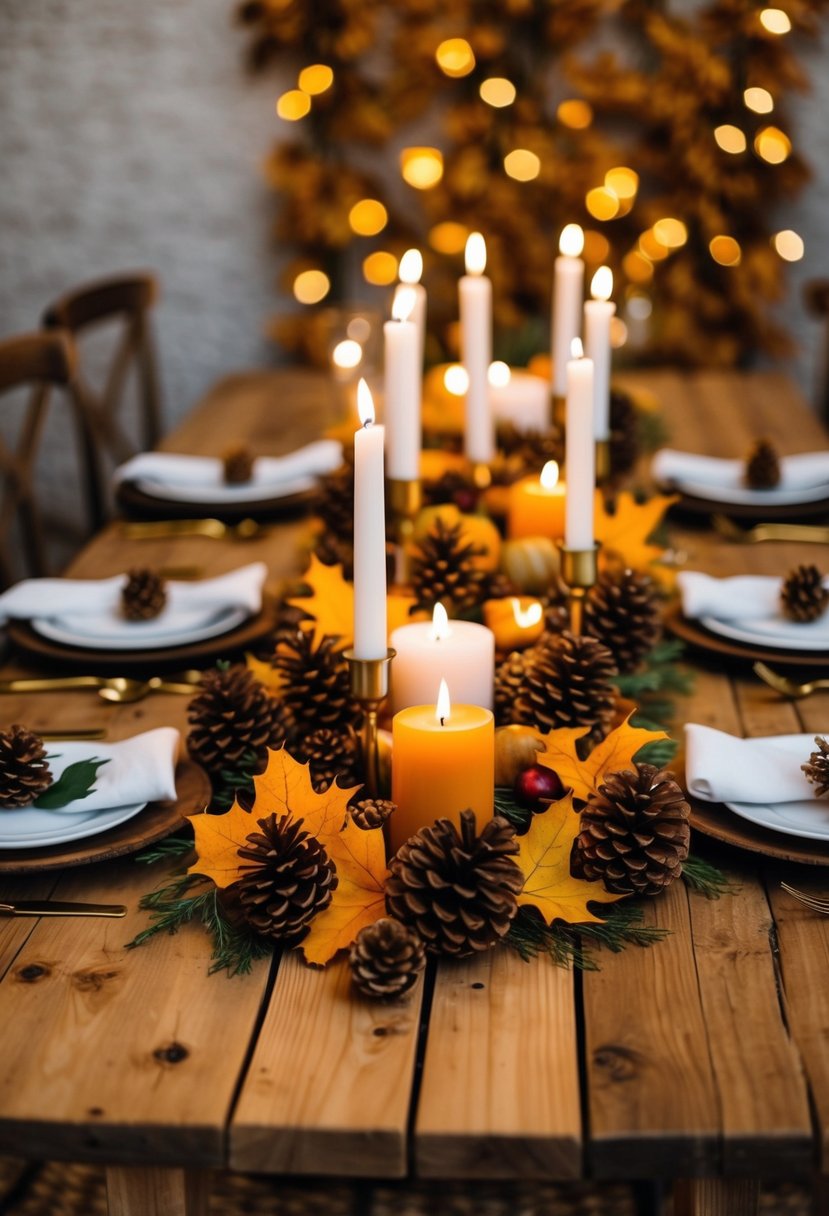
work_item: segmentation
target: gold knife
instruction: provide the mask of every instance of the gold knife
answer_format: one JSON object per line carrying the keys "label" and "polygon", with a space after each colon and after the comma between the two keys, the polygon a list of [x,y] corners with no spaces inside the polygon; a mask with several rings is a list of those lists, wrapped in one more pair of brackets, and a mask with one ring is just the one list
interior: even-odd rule
{"label": "gold knife", "polygon": [[127,909],[125,905],[117,904],[103,904],[48,901],[19,901],[15,903],[0,903],[0,916],[62,916],[77,917],[84,916],[114,918],[120,918],[126,915]]}
{"label": "gold knife", "polygon": [[73,741],[98,740],[106,738],[107,733],[105,729],[99,728],[68,729],[64,730],[57,729],[40,730],[33,731],[44,741]]}

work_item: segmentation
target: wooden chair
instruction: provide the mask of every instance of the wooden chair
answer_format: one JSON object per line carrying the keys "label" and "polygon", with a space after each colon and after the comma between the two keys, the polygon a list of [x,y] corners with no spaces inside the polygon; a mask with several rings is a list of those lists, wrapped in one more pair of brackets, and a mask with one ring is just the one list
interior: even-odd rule
{"label": "wooden chair", "polygon": [[[35,463],[48,411],[52,388],[68,389],[74,376],[76,363],[73,344],[69,335],[56,331],[52,333],[32,333],[0,341],[0,395],[31,386],[31,394],[25,407],[23,419],[15,442],[0,438],[0,579],[5,587],[15,580],[22,564],[29,574],[42,575],[48,571],[35,486]],[[23,553],[23,562],[15,560],[16,543],[15,528],[19,529],[19,538]]]}
{"label": "wooden chair", "polygon": [[119,326],[119,335],[114,345],[101,390],[94,389],[80,366],[71,388],[80,434],[85,467],[89,510],[93,524],[97,529],[106,521],[108,471],[106,466],[123,462],[138,449],[124,428],[124,404],[129,373],[136,370],[139,394],[140,446],[154,448],[160,437],[160,399],[154,344],[149,313],[159,297],[157,279],[150,273],[136,273],[84,285],[63,295],[45,310],[42,323],[47,329],[60,328],[68,331],[77,339],[93,328],[113,321]]}

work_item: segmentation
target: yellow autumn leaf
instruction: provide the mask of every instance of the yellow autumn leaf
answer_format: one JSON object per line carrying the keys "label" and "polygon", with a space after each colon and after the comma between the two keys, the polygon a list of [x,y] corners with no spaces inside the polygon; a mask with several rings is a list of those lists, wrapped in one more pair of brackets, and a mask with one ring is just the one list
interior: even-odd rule
{"label": "yellow autumn leaf", "polygon": [[312,553],[309,567],[302,580],[311,587],[312,596],[287,599],[287,603],[311,615],[314,620],[300,622],[300,629],[313,630],[316,646],[325,635],[340,637],[343,649],[352,644],[354,623],[354,586],[344,578],[341,565],[326,565]]}
{"label": "yellow autumn leaf", "polygon": [[300,945],[307,963],[323,966],[340,950],[351,945],[362,928],[373,923],[385,914],[385,881],[387,873],[382,829],[361,830],[348,818],[344,830],[326,840],[326,849],[336,868],[338,880],[330,905],[314,917],[308,934]]}
{"label": "yellow autumn leaf", "polygon": [[555,770],[564,786],[571,789],[575,797],[584,800],[595,790],[608,774],[631,768],[634,756],[646,743],[669,738],[666,732],[630,726],[630,715],[582,760],[578,757],[576,749],[578,741],[588,733],[589,728],[556,728],[543,737],[544,750],[539,753],[535,762]]}
{"label": "yellow autumn leaf", "polygon": [[281,671],[266,660],[261,660],[251,653],[245,653],[245,664],[255,677],[266,689],[269,693],[278,694],[284,686],[285,679]]}
{"label": "yellow autumn leaf", "polygon": [[649,542],[650,537],[661,523],[668,508],[678,500],[677,496],[655,495],[644,503],[639,503],[630,492],[624,491],[619,494],[616,500],[616,509],[612,515],[607,512],[601,495],[597,492],[595,507],[595,538],[601,545],[602,562],[616,560],[635,570],[644,570],[664,553],[663,547]]}
{"label": "yellow autumn leaf", "polygon": [[596,922],[600,919],[587,908],[587,901],[613,903],[621,896],[608,894],[600,884],[573,877],[570,871],[570,860],[573,843],[579,831],[579,817],[573,810],[573,795],[569,794],[564,798],[553,803],[543,813],[533,816],[529,831],[518,839],[519,851],[517,862],[524,876],[524,885],[518,899],[518,904],[536,907],[548,925],[557,919],[572,923]]}

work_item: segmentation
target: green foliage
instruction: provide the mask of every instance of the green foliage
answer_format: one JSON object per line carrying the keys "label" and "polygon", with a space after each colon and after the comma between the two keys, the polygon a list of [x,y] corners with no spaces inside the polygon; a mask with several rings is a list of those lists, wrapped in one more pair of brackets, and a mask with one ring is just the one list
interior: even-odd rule
{"label": "green foliage", "polygon": [[739,887],[730,881],[723,872],[710,863],[696,856],[690,855],[683,864],[682,877],[686,885],[692,890],[698,892],[709,899],[718,899],[725,894],[737,894]]}
{"label": "green foliage", "polygon": [[94,791],[98,770],[109,763],[108,759],[100,760],[94,757],[68,765],[58,780],[34,801],[33,806],[39,809],[57,810],[65,807],[75,801],[83,800]]}
{"label": "green foliage", "polygon": [[600,922],[572,925],[557,921],[548,927],[535,909],[521,906],[504,941],[526,961],[546,952],[557,965],[588,971],[600,970],[596,952],[604,947],[616,954],[630,945],[648,947],[668,936],[669,930],[643,924],[644,914],[641,907],[631,903],[619,903],[609,908],[605,905],[595,905],[596,912],[606,918]]}

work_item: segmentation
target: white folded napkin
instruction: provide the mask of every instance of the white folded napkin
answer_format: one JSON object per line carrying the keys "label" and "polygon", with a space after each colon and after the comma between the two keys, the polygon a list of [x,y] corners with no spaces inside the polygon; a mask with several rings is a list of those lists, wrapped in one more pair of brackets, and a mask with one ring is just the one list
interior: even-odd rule
{"label": "white folded napkin", "polygon": [[704,801],[769,804],[808,800],[814,798],[814,786],[809,783],[801,769],[814,749],[814,734],[791,735],[760,738],[742,739],[703,725],[690,723],[685,725],[686,763],[686,779],[688,792]]}
{"label": "white folded napkin", "polygon": [[313,442],[282,457],[259,457],[254,460],[251,480],[243,485],[228,487],[224,480],[224,462],[218,458],[163,452],[141,452],[114,471],[113,479],[116,486],[124,481],[150,481],[161,486],[202,488],[209,490],[249,491],[251,486],[264,491],[273,490],[281,496],[311,489],[319,476],[334,471],[342,462],[342,446],[338,440],[325,439]]}
{"label": "white folded napkin", "polygon": [[50,769],[55,780],[73,763],[93,758],[109,761],[98,769],[92,792],[52,813],[86,813],[134,804],[174,799],[176,795],[174,770],[180,742],[179,730],[168,727],[154,729],[116,743],[54,741],[47,744]]}
{"label": "white folded napkin", "polygon": [[[120,613],[121,593],[126,578],[123,574],[100,580],[80,580],[47,578],[23,580],[0,595],[0,625],[10,618],[25,619],[36,617],[75,617],[108,613],[114,618]],[[154,620],[158,622],[185,612],[238,607],[253,615],[261,609],[263,588],[267,575],[267,566],[259,561],[214,578],[188,582],[170,581],[166,584],[167,602],[162,612]]]}
{"label": "white folded napkin", "polygon": [[[663,447],[655,456],[652,463],[652,474],[658,482],[692,483],[721,489],[736,490],[745,487],[745,460],[704,456]],[[829,450],[780,457],[781,480],[775,489],[795,490],[804,489],[829,483]]]}
{"label": "white folded napkin", "polygon": [[696,571],[680,571],[676,577],[681,598],[683,613],[687,618],[694,619],[710,616],[724,621],[735,620],[743,621],[780,616],[780,595],[782,579],[770,576],[757,576],[749,575],[718,578]]}

